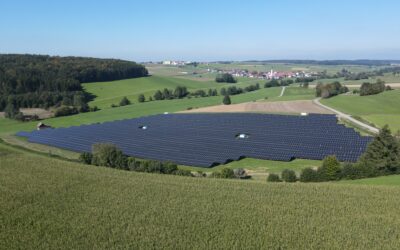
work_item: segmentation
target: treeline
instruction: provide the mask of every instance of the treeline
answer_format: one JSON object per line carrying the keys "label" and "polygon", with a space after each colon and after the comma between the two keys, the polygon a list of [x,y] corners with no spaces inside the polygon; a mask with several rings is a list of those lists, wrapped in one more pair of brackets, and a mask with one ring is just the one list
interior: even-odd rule
{"label": "treeline", "polygon": [[242,94],[242,93],[255,91],[260,89],[260,85],[257,83],[253,85],[250,85],[244,88],[244,89],[239,87],[233,86],[231,86],[227,88],[224,87],[220,89],[220,94],[223,96],[231,95],[235,95]]}
{"label": "treeline", "polygon": [[327,84],[319,83],[316,86],[316,97],[328,98],[344,93],[348,92],[349,90],[347,87],[343,85],[339,82],[335,81],[335,82]]}
{"label": "treeline", "polygon": [[[80,83],[87,82],[107,81],[146,76],[148,73],[145,67],[136,63],[122,60],[75,57],[56,57],[41,55],[26,55],[4,54],[0,56],[0,111],[2,111],[11,103],[18,108],[47,108],[55,106],[59,106],[74,99],[76,95],[84,97],[83,102],[86,104],[93,96],[85,93]],[[79,109],[82,107],[75,107]]]}
{"label": "treeline", "polygon": [[[243,93],[255,91],[260,89],[260,86],[257,82],[256,84],[250,85],[243,88],[232,86],[226,88],[224,87],[220,89],[219,93],[217,89],[212,89],[204,90],[200,89],[191,92],[187,90],[187,88],[183,86],[177,86],[174,90],[165,88],[162,90],[157,90],[154,95],[150,97],[146,100],[146,98],[142,93],[138,97],[138,102],[141,102],[157,100],[169,100],[186,98],[199,97],[208,97],[222,95],[222,96],[243,94]],[[111,106],[116,107],[116,104]]]}
{"label": "treeline", "polygon": [[219,83],[235,83],[238,81],[231,75],[233,74],[225,73],[223,74],[218,74],[216,77],[215,81]]}
{"label": "treeline", "polygon": [[341,164],[335,156],[327,156],[323,161],[322,166],[316,169],[310,168],[303,169],[298,179],[294,171],[290,170],[284,170],[281,175],[271,174],[267,180],[271,182],[280,182],[278,181],[294,182],[298,181],[303,182],[317,182],[334,181],[348,179],[355,179],[368,178],[396,174],[400,174],[400,140],[393,136],[387,125],[386,125],[368,146],[365,152],[356,163],[347,163]]}
{"label": "treeline", "polygon": [[181,99],[187,97],[198,97],[217,96],[219,92],[215,89],[208,89],[208,91],[202,90],[197,90],[193,92],[189,92],[186,87],[182,86],[177,86],[174,90],[168,89],[166,88],[162,90],[157,90],[153,96],[153,98],[148,100],[150,101],[155,100],[164,100]]}
{"label": "treeline", "polygon": [[[79,159],[82,163],[91,165],[100,166],[124,170],[130,171],[152,173],[176,175],[194,177],[207,177],[207,175],[200,171],[193,173],[188,170],[179,169],[175,163],[169,162],[164,162],[152,160],[141,160],[124,155],[122,151],[118,149],[115,145],[106,143],[93,144],[91,153],[81,153]],[[231,169],[225,168],[220,171],[213,172],[209,177],[214,178],[233,178],[246,179],[251,178],[244,169]]]}

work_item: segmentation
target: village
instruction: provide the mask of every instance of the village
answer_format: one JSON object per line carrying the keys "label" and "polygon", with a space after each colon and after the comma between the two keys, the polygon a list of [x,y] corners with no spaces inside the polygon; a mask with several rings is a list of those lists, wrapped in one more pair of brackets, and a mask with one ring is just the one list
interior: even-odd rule
{"label": "village", "polygon": [[[207,73],[212,73],[223,74],[227,73],[232,75],[235,77],[243,77],[272,80],[273,79],[296,78],[309,78],[314,77],[319,75],[319,72],[289,71],[276,71],[272,69],[272,67],[270,71],[250,71],[246,69],[223,69],[207,67]],[[182,67],[192,65],[196,65],[201,64],[209,66],[213,64],[209,62],[201,62],[197,63],[197,62],[177,60],[176,61],[172,60],[166,60],[158,63],[160,64],[170,66]],[[186,74],[188,72],[182,72]]]}
{"label": "village", "polygon": [[231,74],[236,77],[244,77],[262,79],[273,79],[294,78],[309,78],[317,75],[317,73],[310,73],[302,71],[295,72],[287,71],[289,72],[284,71],[278,72],[280,71],[274,71],[272,68],[271,70],[267,72],[257,71],[253,71],[249,72],[249,71],[244,69],[222,70],[217,70],[207,69],[211,72],[223,73],[227,73]]}

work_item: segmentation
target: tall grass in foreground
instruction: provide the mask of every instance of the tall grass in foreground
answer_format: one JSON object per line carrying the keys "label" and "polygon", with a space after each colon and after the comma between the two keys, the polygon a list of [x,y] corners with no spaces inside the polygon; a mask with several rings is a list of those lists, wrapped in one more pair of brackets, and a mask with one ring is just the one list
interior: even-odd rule
{"label": "tall grass in foreground", "polygon": [[400,188],[328,184],[273,184],[228,180],[193,178],[128,172],[61,161],[44,157],[25,155],[10,151],[4,151],[0,149],[0,198],[0,249],[51,249],[60,248],[101,249],[118,248],[217,249],[271,248],[296,249],[398,249],[400,245],[400,198]]}

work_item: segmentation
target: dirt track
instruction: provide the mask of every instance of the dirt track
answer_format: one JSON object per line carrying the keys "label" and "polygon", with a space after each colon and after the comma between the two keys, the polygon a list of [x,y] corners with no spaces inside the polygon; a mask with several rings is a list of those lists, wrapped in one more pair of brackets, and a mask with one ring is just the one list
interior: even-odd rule
{"label": "dirt track", "polygon": [[301,113],[303,112],[308,113],[312,113],[331,114],[332,112],[321,107],[315,104],[310,100],[301,100],[299,101],[289,101],[267,102],[250,102],[238,104],[226,105],[220,105],[201,108],[184,111],[180,113],[190,113],[203,112],[207,113],[220,112],[260,112],[283,113]]}

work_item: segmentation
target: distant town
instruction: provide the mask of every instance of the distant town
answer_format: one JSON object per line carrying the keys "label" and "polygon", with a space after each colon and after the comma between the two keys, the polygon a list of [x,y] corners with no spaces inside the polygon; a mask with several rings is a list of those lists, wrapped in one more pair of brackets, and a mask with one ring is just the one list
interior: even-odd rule
{"label": "distant town", "polygon": [[[207,68],[208,73],[216,73],[221,74],[228,73],[236,77],[244,77],[262,79],[272,79],[295,78],[309,78],[320,75],[316,72],[292,71],[275,71],[272,69],[269,71],[251,71],[244,69],[225,69],[211,68]],[[161,62],[155,63],[158,64],[174,66],[181,66],[179,67],[190,65],[196,65],[200,64],[209,65],[209,63],[205,62],[180,61],[170,60],[166,60]]]}

